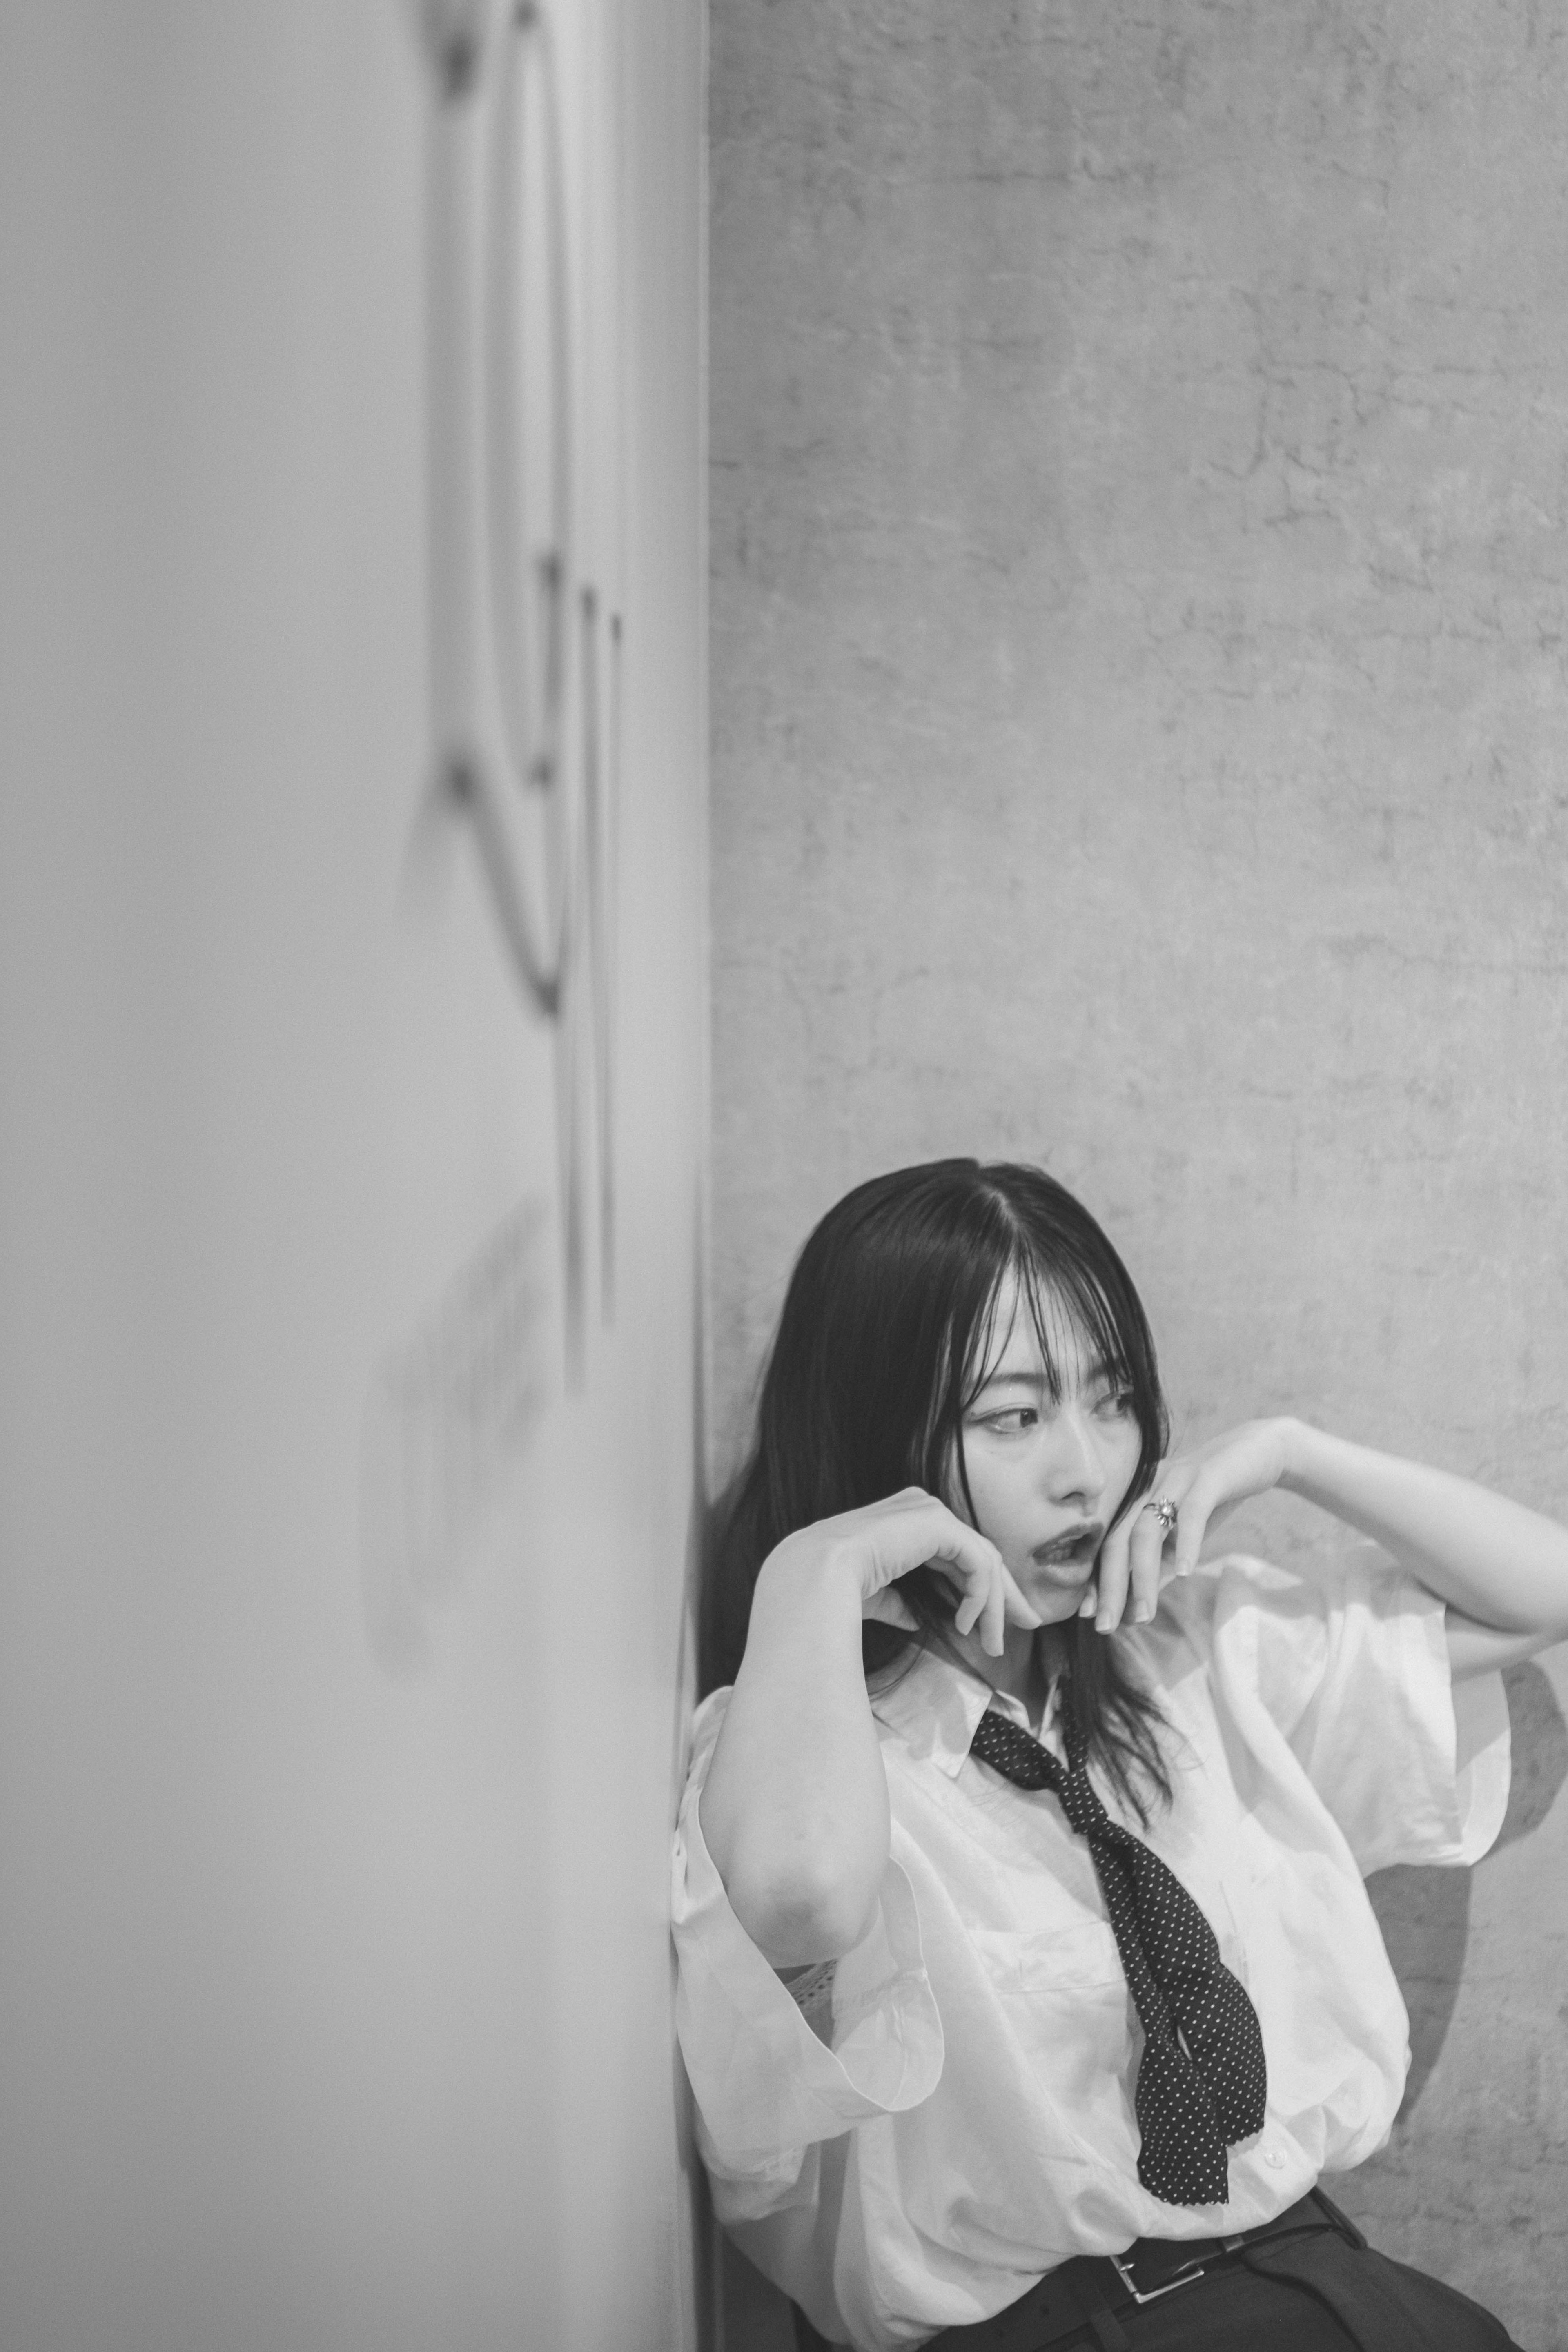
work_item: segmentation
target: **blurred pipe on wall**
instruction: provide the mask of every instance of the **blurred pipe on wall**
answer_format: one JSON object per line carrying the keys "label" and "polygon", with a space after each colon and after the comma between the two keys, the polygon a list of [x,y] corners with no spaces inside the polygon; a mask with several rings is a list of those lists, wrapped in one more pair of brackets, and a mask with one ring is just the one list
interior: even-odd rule
{"label": "blurred pipe on wall", "polygon": [[703,566],[703,21],[696,0],[468,0],[133,11],[30,0],[5,12],[0,131],[3,803],[0,806],[0,1948],[8,2123],[0,2151],[0,2345],[46,2352],[702,2346],[711,2340],[710,2250],[668,2017],[667,1835],[691,1691],[690,1591],[705,1461],[706,833]]}

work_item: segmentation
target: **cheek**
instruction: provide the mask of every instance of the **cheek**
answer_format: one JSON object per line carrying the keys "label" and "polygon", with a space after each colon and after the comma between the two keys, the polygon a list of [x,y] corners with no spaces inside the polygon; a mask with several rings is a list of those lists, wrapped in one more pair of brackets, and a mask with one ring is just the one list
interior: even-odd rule
{"label": "cheek", "polygon": [[951,1454],[944,1475],[941,1498],[963,1521],[972,1521],[984,1533],[989,1535],[1002,1504],[994,1465],[983,1442],[967,1444],[963,1455],[973,1512],[965,1499],[957,1451]]}
{"label": "cheek", "polygon": [[[962,1520],[972,1521],[993,1540],[1000,1541],[1002,1533],[1016,1524],[1028,1523],[1038,1509],[1039,1449],[1014,1440],[999,1439],[983,1429],[967,1432],[962,1453],[956,1444],[949,1451],[939,1496]],[[963,1479],[966,1474],[973,1513],[965,1497]]]}
{"label": "cheek", "polygon": [[1029,1481],[1016,1463],[981,1457],[977,1447],[971,1451],[968,1465],[975,1523],[982,1533],[1004,1550],[1018,1529],[1031,1525],[1039,1507]]}
{"label": "cheek", "polygon": [[1112,1515],[1119,1513],[1127,1497],[1136,1475],[1142,1450],[1142,1434],[1135,1424],[1131,1430],[1120,1435],[1118,1444],[1111,1449],[1107,1465],[1107,1485],[1116,1495]]}

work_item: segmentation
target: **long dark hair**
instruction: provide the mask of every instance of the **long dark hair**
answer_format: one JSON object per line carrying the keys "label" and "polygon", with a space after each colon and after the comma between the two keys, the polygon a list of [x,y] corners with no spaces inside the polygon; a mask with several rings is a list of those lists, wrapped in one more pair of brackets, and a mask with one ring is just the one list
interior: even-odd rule
{"label": "long dark hair", "polygon": [[[896,1171],[864,1182],[838,1202],[812,1232],[795,1267],[761,1390],[754,1446],[721,1514],[705,1606],[703,1689],[732,1680],[742,1660],[754,1581],[768,1553],[793,1530],[917,1485],[950,1499],[954,1476],[973,1520],[962,1422],[1008,1335],[994,1328],[997,1295],[1010,1273],[1030,1306],[1053,1398],[1061,1395],[1051,1310],[1064,1313],[1116,1383],[1129,1391],[1142,1442],[1127,1506],[1147,1492],[1168,1444],[1168,1418],[1147,1318],[1121,1260],[1094,1219],[1060,1184],[1034,1166],[953,1159]],[[1127,1671],[1116,1639],[1075,1618],[1061,1627],[1068,1659],[1066,1699],[1088,1741],[1089,1758],[1146,1822],[1149,1783],[1168,1801],[1172,1788],[1156,1734],[1164,1718],[1152,1696]],[[862,1630],[867,1675],[879,1675],[910,1648],[941,1640],[952,1622],[952,1592],[930,1565],[901,1580],[898,1589],[921,1629],[918,1635],[870,1620]]]}

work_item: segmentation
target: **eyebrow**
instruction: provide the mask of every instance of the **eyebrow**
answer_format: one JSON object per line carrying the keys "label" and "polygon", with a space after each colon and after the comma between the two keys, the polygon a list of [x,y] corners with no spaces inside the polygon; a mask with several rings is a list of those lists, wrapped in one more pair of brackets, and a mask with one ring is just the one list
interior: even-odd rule
{"label": "eyebrow", "polygon": [[[1039,1371],[998,1370],[986,1378],[975,1396],[984,1396],[994,1388],[1007,1386],[1022,1387],[1042,1394],[1049,1386],[1045,1375]],[[1097,1358],[1085,1368],[1085,1384],[1089,1385],[1115,1377],[1114,1368],[1102,1358]]]}

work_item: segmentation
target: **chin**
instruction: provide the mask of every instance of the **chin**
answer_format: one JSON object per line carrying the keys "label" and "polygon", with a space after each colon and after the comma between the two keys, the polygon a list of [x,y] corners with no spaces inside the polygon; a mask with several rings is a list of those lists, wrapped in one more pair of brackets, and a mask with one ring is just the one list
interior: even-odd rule
{"label": "chin", "polygon": [[1088,1586],[1083,1581],[1069,1589],[1053,1585],[1042,1589],[1025,1584],[1019,1581],[1026,1598],[1044,1622],[1050,1623],[1070,1622],[1077,1615]]}

